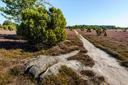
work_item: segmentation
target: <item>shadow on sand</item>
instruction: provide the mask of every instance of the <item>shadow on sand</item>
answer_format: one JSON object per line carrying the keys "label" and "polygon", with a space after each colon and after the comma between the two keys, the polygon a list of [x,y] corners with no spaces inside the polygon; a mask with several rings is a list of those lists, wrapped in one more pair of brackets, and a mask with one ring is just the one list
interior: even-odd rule
{"label": "shadow on sand", "polygon": [[30,52],[34,52],[38,50],[33,46],[31,44],[30,46],[28,42],[27,44],[27,41],[19,38],[18,39],[16,35],[10,35],[0,34],[0,50],[2,48],[7,50],[16,49],[22,49],[24,51]]}

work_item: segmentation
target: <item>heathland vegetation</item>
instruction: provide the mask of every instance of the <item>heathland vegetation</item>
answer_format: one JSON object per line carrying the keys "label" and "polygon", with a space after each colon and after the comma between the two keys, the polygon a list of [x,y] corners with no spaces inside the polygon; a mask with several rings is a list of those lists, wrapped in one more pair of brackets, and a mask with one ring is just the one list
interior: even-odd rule
{"label": "heathland vegetation", "polygon": [[[2,39],[0,39],[0,85],[4,85],[8,84],[15,85],[32,85],[38,83],[36,79],[29,75],[25,73],[24,65],[26,61],[34,56],[43,55],[53,56],[67,53],[71,52],[75,50],[80,50],[80,55],[77,55],[76,58],[71,58],[72,61],[78,59],[83,63],[88,66],[92,66],[94,65],[94,61],[88,56],[83,54],[87,52],[84,48],[82,44],[77,37],[73,31],[71,32],[67,30],[68,31],[65,30],[66,26],[66,21],[63,14],[60,9],[53,7],[49,7],[49,9],[46,8],[43,0],[2,0],[6,5],[6,7],[1,7],[1,12],[3,12],[3,14],[8,20],[7,22],[2,25],[10,25],[10,22],[15,22],[16,26],[16,31],[9,31],[1,30],[0,32]],[[61,85],[66,84],[86,84],[87,82],[80,77],[75,71],[67,67],[63,66],[62,65],[62,69],[60,69],[60,73],[56,76],[50,76],[45,78],[41,81],[43,85],[49,85],[47,84],[53,85],[57,84]],[[92,76],[98,79],[97,80],[96,83],[101,83],[100,79],[94,75]],[[35,51],[35,47],[39,49]],[[93,72],[89,73],[93,75]],[[73,82],[69,82],[70,79]],[[87,71],[82,71],[83,73]],[[88,62],[83,62],[86,61]]]}
{"label": "heathland vegetation", "polygon": [[[0,25],[0,85],[109,85],[105,77],[107,76],[99,75],[95,74],[99,72],[106,66],[105,69],[106,74],[103,72],[100,73],[102,74],[111,76],[111,66],[114,72],[117,68],[112,66],[114,64],[108,65],[113,62],[108,63],[109,57],[108,57],[106,62],[104,56],[99,55],[104,53],[116,58],[120,61],[122,65],[128,67],[128,53],[127,28],[122,28],[110,25],[82,25],[66,26],[66,20],[61,9],[57,8],[53,6],[48,2],[44,0],[0,0],[6,5],[0,8],[3,16],[7,19],[4,23]],[[84,43],[87,39],[99,48],[92,47],[94,48],[90,49],[89,46],[83,46],[90,43]],[[92,58],[96,55],[89,56],[89,53],[96,54],[99,58]],[[98,53],[100,54],[94,53],[96,48]],[[96,69],[95,70],[95,65],[100,68]],[[80,41],[82,36],[84,41]],[[115,74],[113,78],[118,78]],[[103,49],[100,51],[98,51],[98,48]],[[58,75],[53,75],[56,74],[57,70],[58,71]],[[72,54],[75,52],[77,53],[76,55]],[[75,34],[74,30],[78,31]],[[118,70],[121,72],[122,68]],[[119,75],[124,73],[122,71]],[[121,32],[117,31],[121,29]],[[97,59],[101,59],[97,62]],[[127,78],[125,74],[124,78]],[[115,60],[116,65],[118,66]],[[73,55],[74,56],[68,56]],[[102,61],[102,63],[99,62]],[[102,66],[102,68],[99,67]],[[113,82],[116,83],[118,82]]]}
{"label": "heathland vegetation", "polygon": [[67,26],[67,29],[73,30],[74,29],[80,29],[82,31],[87,30],[85,31],[90,32],[94,30],[95,30],[98,36],[102,35],[107,36],[106,30],[113,30],[117,31],[118,30],[123,30],[121,31],[126,32],[128,28],[117,27],[112,25],[75,25],[73,26]]}
{"label": "heathland vegetation", "polygon": [[18,26],[16,24],[8,20],[6,20],[6,22],[5,20],[1,26],[0,24],[0,30],[8,30],[13,31],[11,30],[16,30],[16,26]]}
{"label": "heathland vegetation", "polygon": [[121,29],[115,29],[117,30],[112,29],[108,29],[106,30],[107,36],[102,36],[104,35],[98,36],[97,35],[97,34],[94,29],[92,32],[87,32],[86,30],[82,31],[79,30],[80,33],[87,39],[91,42],[97,47],[105,51],[110,54],[114,57],[118,59],[121,63],[123,65],[128,66],[128,64],[125,62],[128,62],[127,59],[128,61],[128,43],[127,45],[128,41],[128,36],[127,38],[128,34],[127,36],[128,31],[125,31]]}

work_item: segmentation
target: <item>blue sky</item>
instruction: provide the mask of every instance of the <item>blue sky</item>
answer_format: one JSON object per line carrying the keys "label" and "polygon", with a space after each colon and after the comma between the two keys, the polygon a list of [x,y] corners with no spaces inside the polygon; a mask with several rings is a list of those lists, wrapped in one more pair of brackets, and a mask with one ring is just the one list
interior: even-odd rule
{"label": "blue sky", "polygon": [[[47,0],[50,2],[56,7],[61,9],[63,11],[64,15],[65,16],[67,21],[67,25],[83,24],[90,25],[114,25],[124,27],[128,27],[128,0]],[[0,16],[0,22],[1,24],[4,20],[2,16]],[[1,2],[0,5],[1,6],[2,6]]]}

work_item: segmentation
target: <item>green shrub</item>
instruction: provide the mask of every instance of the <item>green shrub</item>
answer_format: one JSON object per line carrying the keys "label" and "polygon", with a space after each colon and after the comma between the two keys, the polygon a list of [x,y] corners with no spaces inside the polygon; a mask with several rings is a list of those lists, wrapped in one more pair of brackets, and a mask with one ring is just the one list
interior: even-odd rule
{"label": "green shrub", "polygon": [[0,31],[2,29],[2,25],[0,23]]}
{"label": "green shrub", "polygon": [[50,28],[53,29],[59,28],[64,29],[66,26],[66,21],[60,9],[57,9],[53,7],[49,9],[50,13]]}
{"label": "green shrub", "polygon": [[17,34],[21,36],[22,36],[31,43],[37,43],[44,42],[44,36],[45,30],[47,26],[48,16],[48,14],[46,10],[41,8],[34,8],[30,9],[27,9],[22,12],[22,24],[21,22],[19,29],[18,27]]}
{"label": "green shrub", "polygon": [[26,9],[22,12],[21,17],[22,15],[22,23],[20,25],[17,30],[17,34],[24,37],[24,38],[29,41],[28,42],[35,45],[36,46],[40,44],[40,45],[44,45],[51,46],[56,44],[66,39],[66,33],[64,29],[65,29],[66,25],[66,21],[61,11],[60,10],[60,9],[53,8],[53,7],[49,9],[49,11],[44,8],[40,7],[35,7],[30,9]]}
{"label": "green shrub", "polygon": [[57,43],[65,40],[66,39],[66,35],[67,35],[65,30],[60,28],[58,28],[54,30],[55,34],[56,34],[57,42]]}
{"label": "green shrub", "polygon": [[4,21],[2,28],[5,30],[11,30],[9,31],[16,30],[16,24],[8,20]]}
{"label": "green shrub", "polygon": [[84,28],[80,28],[81,32],[82,31],[86,30]]}
{"label": "green shrub", "polygon": [[56,44],[57,41],[56,34],[54,33],[55,32],[51,30],[47,30],[46,33],[45,37],[46,41],[47,46],[48,45],[52,45],[51,46],[55,44]]}

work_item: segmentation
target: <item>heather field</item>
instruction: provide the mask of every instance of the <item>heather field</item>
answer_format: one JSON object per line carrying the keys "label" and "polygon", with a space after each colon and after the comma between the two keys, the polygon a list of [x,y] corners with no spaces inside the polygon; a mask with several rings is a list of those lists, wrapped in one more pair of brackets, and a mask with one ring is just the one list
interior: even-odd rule
{"label": "heather field", "polygon": [[[9,31],[1,30],[0,33],[0,70],[0,85],[29,85],[34,84],[37,82],[32,79],[26,75],[24,73],[24,65],[26,61],[34,57],[34,56],[43,55],[54,56],[62,54],[65,54],[76,50],[80,50],[80,53],[76,55],[75,56],[68,59],[69,60],[77,60],[84,64],[84,65],[92,67],[94,64],[94,60],[87,55],[83,55],[87,52],[87,50],[83,48],[83,45],[81,41],[79,40],[74,31],[66,30],[67,34],[67,38],[66,41],[62,42],[56,46],[50,47],[52,48],[43,49],[39,51],[37,51],[30,46],[29,45],[26,41],[27,40],[24,40],[17,38],[16,33],[15,31]],[[82,73],[86,73],[85,75],[89,75],[94,74],[94,73],[88,70],[87,72],[83,70]],[[76,76],[77,78],[77,76],[74,72],[74,74],[69,75],[69,78],[72,75]],[[79,79],[78,82],[83,83],[87,83],[85,82],[80,82],[83,81]],[[48,83],[45,84],[48,84],[49,83],[46,81],[43,81]],[[88,72],[89,72],[91,73],[88,74]],[[74,80],[75,79],[71,80],[74,81]],[[96,82],[101,82],[99,81],[98,81]],[[53,81],[52,79],[51,81]]]}
{"label": "heather field", "polygon": [[80,31],[79,29],[79,33],[80,33],[86,38],[98,47],[105,50],[110,53],[115,53],[115,56],[117,59],[125,61],[128,60],[128,32],[119,31],[113,30],[107,30],[106,33],[107,31],[107,36],[97,36],[95,31],[89,32],[91,33],[84,31]]}
{"label": "heather field", "polygon": [[70,0],[68,1],[64,0],[60,1],[56,0],[0,0],[0,85],[128,85],[128,8],[128,0],[81,0],[83,1],[75,0]]}
{"label": "heather field", "polygon": [[[107,64],[104,62],[95,60],[95,58],[93,59],[92,55],[88,54],[89,48],[85,46],[90,46],[87,44],[82,44],[85,43],[78,38],[80,38],[79,35],[76,34],[74,30],[70,30],[66,29],[67,37],[65,41],[60,43],[57,45],[49,48],[45,48],[39,51],[33,48],[34,47],[28,44],[30,43],[27,43],[27,40],[24,40],[16,36],[16,32],[15,31],[11,31],[1,30],[0,33],[0,69],[1,67],[0,74],[0,84],[3,85],[9,84],[10,85],[28,85],[33,84],[35,85],[37,81],[32,77],[27,74],[24,74],[24,70],[25,70],[24,66],[26,61],[35,57],[36,56],[40,55],[55,56],[64,54],[72,52],[77,50],[81,51],[78,54],[68,58],[69,61],[74,61],[76,60],[80,62],[84,65],[91,68],[95,67],[96,64],[97,66],[96,62],[100,62],[101,64],[102,65]],[[107,32],[107,36],[102,36],[104,35],[98,36],[97,36],[95,31],[90,32],[82,31],[78,29],[77,28],[78,33],[82,35],[85,39],[89,40],[90,42],[94,44],[94,45],[113,57],[115,57],[120,64],[124,66],[127,66],[128,52],[128,37],[127,32],[117,32],[112,30],[108,30]],[[63,80],[63,78],[67,78],[69,79],[72,75],[72,82],[70,83],[78,85],[79,82],[82,85],[90,85],[89,81],[95,85],[100,84],[104,84],[102,83],[109,85],[108,82],[112,83],[111,82],[106,80],[104,76],[98,76],[95,74],[99,71],[96,70],[103,67],[100,67],[94,70],[88,69],[79,71],[82,76],[86,76],[89,78],[85,80],[84,80],[75,73],[71,69],[64,66],[59,70],[61,71],[59,75],[53,77],[49,76],[48,78],[50,81],[49,83],[48,80],[43,80],[44,85],[51,84],[51,81],[55,83],[53,84],[57,84],[57,82],[60,82],[62,85],[62,81],[68,84],[69,84],[69,82],[65,80]],[[107,68],[106,68],[105,72],[106,70],[107,72],[111,69]],[[77,82],[73,81],[76,79],[74,78],[77,78]],[[96,54],[94,53],[97,58],[98,58],[97,53]],[[112,63],[108,61],[108,62],[109,64]],[[92,50],[93,50],[93,48],[89,49]],[[61,77],[61,76],[65,76],[66,77]],[[122,71],[121,69],[118,71]],[[107,60],[105,60],[106,62],[107,62]],[[113,63],[115,62],[114,60]],[[65,72],[64,74],[62,73]],[[102,74],[105,75],[107,74]],[[55,82],[54,80],[55,78]]]}

